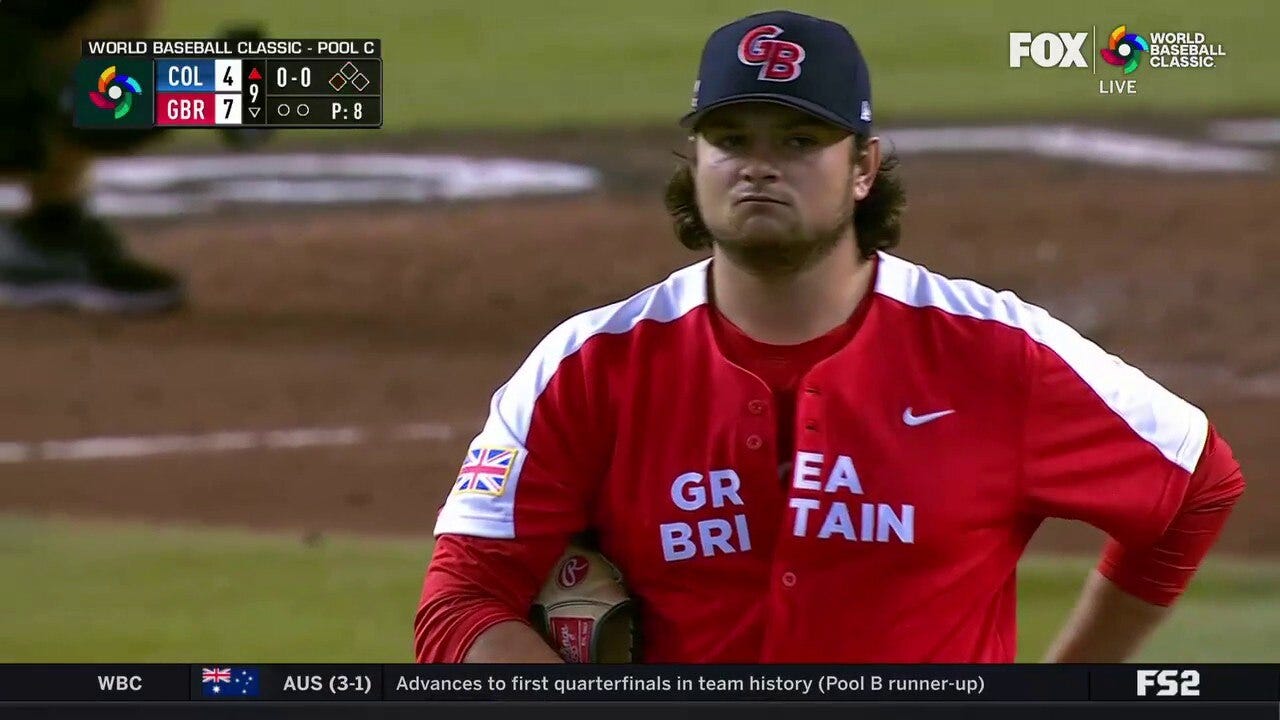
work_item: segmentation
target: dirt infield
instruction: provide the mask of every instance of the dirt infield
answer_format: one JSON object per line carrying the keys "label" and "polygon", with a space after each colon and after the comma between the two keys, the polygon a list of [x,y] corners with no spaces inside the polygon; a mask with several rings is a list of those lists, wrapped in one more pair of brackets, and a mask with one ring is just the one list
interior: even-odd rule
{"label": "dirt infield", "polygon": [[[544,332],[572,312],[613,301],[696,259],[673,239],[659,201],[671,147],[649,136],[639,136],[607,158],[601,142],[522,143],[538,157],[593,161],[608,174],[607,190],[587,197],[442,206],[299,210],[123,225],[141,253],[182,270],[190,279],[194,306],[180,316],[139,322],[65,315],[0,313],[0,442],[27,443],[102,436],[139,436],[332,427],[352,428],[346,440],[317,446],[304,441],[230,450],[91,460],[31,458],[0,462],[0,511],[142,518],[329,531],[426,534],[491,394]],[[1048,309],[1205,409],[1238,453],[1251,486],[1223,541],[1235,553],[1280,554],[1280,445],[1274,441],[1280,414],[1280,234],[1280,183],[1273,175],[1172,175],[1007,157],[908,158],[903,168],[911,204],[900,254],[944,273],[1007,288]],[[1040,548],[1092,548],[1097,542],[1092,530],[1051,525],[1036,539]],[[397,439],[383,429],[428,422],[449,430],[448,437]]]}

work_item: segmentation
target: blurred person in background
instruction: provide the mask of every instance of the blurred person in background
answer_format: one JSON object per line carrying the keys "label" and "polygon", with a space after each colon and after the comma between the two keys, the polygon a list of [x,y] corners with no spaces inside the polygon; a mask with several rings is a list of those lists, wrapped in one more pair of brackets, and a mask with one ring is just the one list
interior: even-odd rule
{"label": "blurred person in background", "polygon": [[100,155],[130,151],[161,134],[156,130],[80,131],[71,126],[70,80],[81,55],[82,38],[147,38],[159,17],[159,0],[6,0],[0,3],[0,65],[4,70],[0,91],[0,174],[19,177],[29,190],[30,206],[21,216],[0,222],[0,307],[63,307],[123,314],[166,312],[182,305],[185,295],[183,284],[175,274],[131,256],[117,232],[89,209],[87,181],[91,163]]}

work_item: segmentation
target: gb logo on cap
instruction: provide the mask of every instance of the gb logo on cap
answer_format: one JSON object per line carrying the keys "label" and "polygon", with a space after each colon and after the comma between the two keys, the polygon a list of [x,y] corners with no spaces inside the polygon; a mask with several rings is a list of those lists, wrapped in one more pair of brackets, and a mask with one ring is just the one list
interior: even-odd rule
{"label": "gb logo on cap", "polygon": [[750,66],[762,66],[757,79],[779,82],[786,82],[796,79],[801,73],[800,65],[805,57],[805,50],[801,45],[788,41],[774,39],[784,31],[781,27],[774,25],[762,25],[747,32],[738,45],[738,59],[744,64]]}

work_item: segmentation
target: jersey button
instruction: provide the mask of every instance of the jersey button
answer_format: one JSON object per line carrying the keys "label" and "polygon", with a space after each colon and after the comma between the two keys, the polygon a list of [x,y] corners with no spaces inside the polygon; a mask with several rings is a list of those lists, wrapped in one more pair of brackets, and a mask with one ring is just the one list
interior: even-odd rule
{"label": "jersey button", "polygon": [[752,450],[759,450],[763,445],[763,439],[758,435],[754,435],[747,436],[746,443],[747,447]]}
{"label": "jersey button", "polygon": [[820,391],[819,388],[811,386],[807,386],[804,388],[804,392],[809,395],[820,395]]}
{"label": "jersey button", "polygon": [[818,423],[813,420],[808,420],[805,424],[805,429],[808,431],[818,431]]}
{"label": "jersey button", "polygon": [[781,580],[782,584],[787,588],[791,588],[796,585],[797,579],[795,573],[789,571],[782,573]]}
{"label": "jersey button", "polygon": [[747,408],[750,414],[755,415],[761,415],[765,410],[766,404],[763,400],[755,399],[757,400],[752,400],[748,403]]}

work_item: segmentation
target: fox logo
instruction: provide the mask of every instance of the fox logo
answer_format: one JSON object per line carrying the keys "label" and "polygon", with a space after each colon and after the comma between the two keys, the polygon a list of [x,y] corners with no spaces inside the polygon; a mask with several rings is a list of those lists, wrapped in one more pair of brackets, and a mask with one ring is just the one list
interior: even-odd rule
{"label": "fox logo", "polygon": [[761,66],[757,79],[779,82],[786,82],[794,80],[801,74],[801,64],[805,57],[805,49],[797,43],[775,39],[784,32],[781,27],[774,25],[762,25],[747,32],[738,45],[738,59],[744,64],[750,66]]}

